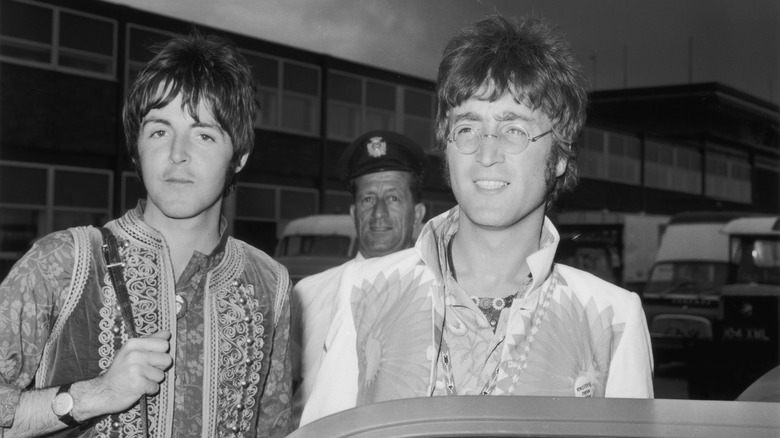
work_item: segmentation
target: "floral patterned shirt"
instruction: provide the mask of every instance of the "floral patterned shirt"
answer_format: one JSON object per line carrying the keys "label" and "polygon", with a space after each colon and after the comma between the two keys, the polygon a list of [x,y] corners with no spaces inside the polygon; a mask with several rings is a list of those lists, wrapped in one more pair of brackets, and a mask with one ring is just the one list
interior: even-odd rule
{"label": "floral patterned shirt", "polygon": [[551,396],[653,398],[652,354],[645,316],[638,296],[580,270],[552,263],[560,236],[549,220],[545,221],[539,250],[526,259],[532,276],[509,308],[503,311],[495,334],[480,310],[454,280],[448,268],[446,245],[457,231],[459,208],[455,208],[427,222],[414,249],[355,264],[343,274],[339,295],[339,308],[326,341],[327,351],[301,421],[302,425],[339,411],[370,403],[401,398],[451,394],[538,395]]}

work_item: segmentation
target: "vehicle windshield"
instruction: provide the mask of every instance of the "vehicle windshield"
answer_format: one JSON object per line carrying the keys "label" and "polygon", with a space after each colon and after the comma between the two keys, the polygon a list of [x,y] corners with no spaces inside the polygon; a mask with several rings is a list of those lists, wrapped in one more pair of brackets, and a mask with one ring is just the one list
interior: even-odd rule
{"label": "vehicle windshield", "polygon": [[780,239],[746,238],[733,238],[731,245],[732,261],[737,268],[736,283],[780,284]]}
{"label": "vehicle windshield", "polygon": [[306,256],[326,256],[349,257],[350,237],[341,235],[294,235],[284,237],[280,243],[278,255],[283,257]]}
{"label": "vehicle windshield", "polygon": [[659,263],[652,268],[645,292],[650,293],[696,294],[713,290],[725,284],[728,276],[728,264],[716,262],[669,262],[667,263]]}

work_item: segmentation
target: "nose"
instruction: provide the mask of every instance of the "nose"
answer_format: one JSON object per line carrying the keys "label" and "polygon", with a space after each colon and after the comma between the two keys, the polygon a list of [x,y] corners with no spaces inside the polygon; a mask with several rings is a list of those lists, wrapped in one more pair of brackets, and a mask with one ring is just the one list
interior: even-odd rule
{"label": "nose", "polygon": [[503,149],[501,148],[498,135],[486,134],[482,136],[479,148],[476,152],[476,161],[486,167],[488,167],[503,161],[504,157]]}
{"label": "nose", "polygon": [[386,217],[388,213],[387,206],[385,199],[379,198],[373,208],[372,215],[374,218],[378,219]]}
{"label": "nose", "polygon": [[174,139],[171,144],[169,158],[170,162],[174,164],[180,164],[189,161],[189,139],[185,136],[177,135]]}

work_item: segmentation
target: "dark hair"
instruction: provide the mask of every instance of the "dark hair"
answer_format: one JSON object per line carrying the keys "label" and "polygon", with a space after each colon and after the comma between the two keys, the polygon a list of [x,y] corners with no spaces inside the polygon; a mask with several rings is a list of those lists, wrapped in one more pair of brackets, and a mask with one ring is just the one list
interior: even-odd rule
{"label": "dark hair", "polygon": [[555,163],[561,158],[568,158],[566,173],[556,180],[548,194],[548,201],[552,201],[562,192],[573,189],[577,182],[577,167],[572,143],[584,126],[588,101],[586,80],[568,45],[561,34],[540,18],[511,19],[495,15],[481,20],[462,30],[446,47],[439,65],[437,86],[438,108],[436,119],[436,135],[439,151],[443,152],[446,148],[449,131],[449,117],[452,110],[474,96],[494,101],[509,93],[518,101],[544,113],[551,120],[554,141],[550,157]]}
{"label": "dark hair", "polygon": [[[408,174],[409,188],[412,198],[413,203],[416,204],[422,202],[422,189],[424,181],[424,177],[422,175],[404,171],[399,171]],[[352,178],[347,181],[347,186],[352,196],[353,204],[356,199],[357,191],[357,186],[356,181],[359,177]]]}
{"label": "dark hair", "polygon": [[254,146],[254,123],[257,106],[255,99],[255,88],[249,66],[243,56],[224,38],[212,35],[203,35],[195,29],[190,35],[173,38],[159,47],[156,55],[140,72],[130,89],[123,111],[123,120],[127,147],[140,178],[141,171],[138,161],[138,137],[142,120],[150,110],[163,108],[181,94],[183,106],[196,121],[199,102],[204,100],[221,128],[229,135],[233,145],[233,155],[227,174],[223,193],[226,197],[236,185],[236,168],[242,156],[251,152]]}

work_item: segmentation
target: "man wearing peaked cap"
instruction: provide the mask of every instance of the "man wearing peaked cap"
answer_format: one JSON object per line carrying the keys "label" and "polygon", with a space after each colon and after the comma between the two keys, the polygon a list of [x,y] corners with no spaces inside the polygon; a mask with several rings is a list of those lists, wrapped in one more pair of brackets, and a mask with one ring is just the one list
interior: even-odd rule
{"label": "man wearing peaked cap", "polygon": [[343,180],[348,181],[365,174],[392,170],[409,172],[422,178],[424,174],[426,159],[425,154],[421,148],[409,138],[391,131],[376,130],[362,135],[350,144],[340,157],[338,170],[340,176]]}
{"label": "man wearing peaked cap", "polygon": [[425,208],[421,201],[421,188],[426,158],[421,148],[409,138],[391,131],[371,131],[354,140],[341,156],[339,163],[339,174],[347,183],[353,196],[350,212],[356,227],[360,252],[366,258],[381,256],[413,246],[413,240],[422,224]]}
{"label": "man wearing peaked cap", "polygon": [[365,133],[353,141],[339,158],[338,175],[345,181],[353,196],[350,214],[355,224],[360,252],[356,258],[342,265],[303,279],[293,289],[293,351],[300,350],[300,366],[300,384],[294,395],[294,423],[298,420],[316,378],[322,353],[327,348],[326,339],[334,317],[339,281],[345,270],[356,263],[369,258],[379,257],[412,247],[415,239],[421,228],[426,209],[421,200],[421,191],[426,165],[426,156],[421,147],[409,138],[395,132],[380,130]]}

